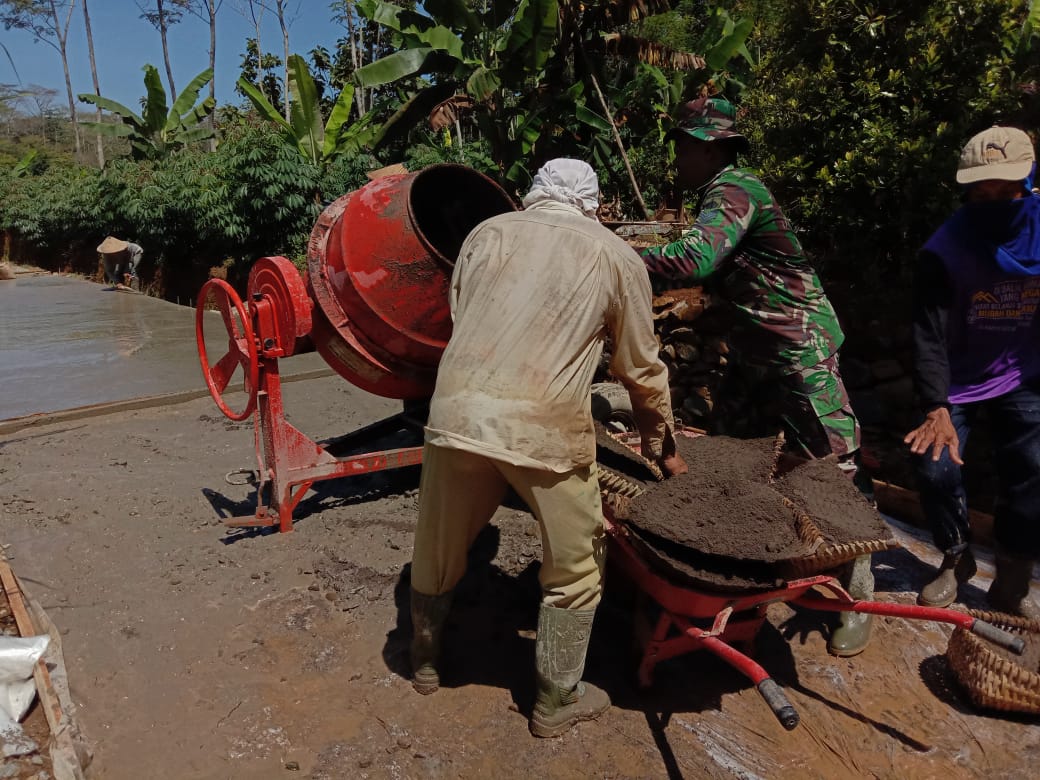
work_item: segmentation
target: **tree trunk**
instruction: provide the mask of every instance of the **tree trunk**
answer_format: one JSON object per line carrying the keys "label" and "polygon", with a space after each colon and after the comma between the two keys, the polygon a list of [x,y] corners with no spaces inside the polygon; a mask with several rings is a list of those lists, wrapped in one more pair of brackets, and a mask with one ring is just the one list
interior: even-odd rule
{"label": "tree trunk", "polygon": [[[215,95],[216,73],[215,69],[216,55],[216,44],[217,40],[216,27],[217,0],[209,0],[206,4],[209,17],[210,40],[209,55],[209,65],[214,74],[210,81],[209,88],[209,93],[215,104]],[[215,111],[208,116],[207,121],[212,129],[216,129]],[[209,150],[212,152],[216,150],[217,143],[215,135],[208,140]]]}
{"label": "tree trunk", "polygon": [[163,7],[163,0],[156,0],[159,25],[165,66],[170,87],[170,94],[171,104],[177,94],[173,77],[168,47],[167,34],[166,14]]}
{"label": "tree trunk", "polygon": [[60,21],[55,0],[49,0],[49,5],[53,19],[55,33],[62,62],[67,90],[68,101],[74,137],[75,152],[78,160],[81,153],[81,139],[75,104],[75,99],[70,76],[67,52],[68,31],[72,14],[75,4],[75,0],[71,0],[64,25]]}
{"label": "tree trunk", "polygon": [[283,80],[284,106],[285,118],[287,122],[291,120],[291,107],[290,109],[291,97],[289,91],[289,66],[288,62],[290,54],[289,47],[289,34],[284,11],[284,0],[276,0],[276,10],[283,39],[284,61]]}
{"label": "tree trunk", "polygon": [[583,46],[579,45],[578,50],[582,58],[585,62],[589,77],[605,114],[611,126],[615,142],[618,148],[635,196],[643,214],[645,220],[650,221],[651,217],[643,198],[621,137],[611,111],[594,73],[588,62]]}
{"label": "tree trunk", "polygon": [[[360,34],[360,26],[355,22],[353,4],[352,0],[348,0],[344,4],[345,17],[350,45],[351,61],[352,67],[355,72],[361,65],[361,50],[359,38]],[[355,90],[355,103],[359,119],[367,112],[366,90],[358,86]]]}
{"label": "tree trunk", "polygon": [[[95,58],[95,52],[93,43],[88,4],[88,0],[83,0],[83,9],[85,29],[95,95],[100,97],[101,93],[99,83]],[[103,169],[105,164],[102,136],[99,133],[96,137],[97,157],[99,168]],[[102,111],[99,106],[96,111],[96,119],[99,124],[102,120]]]}

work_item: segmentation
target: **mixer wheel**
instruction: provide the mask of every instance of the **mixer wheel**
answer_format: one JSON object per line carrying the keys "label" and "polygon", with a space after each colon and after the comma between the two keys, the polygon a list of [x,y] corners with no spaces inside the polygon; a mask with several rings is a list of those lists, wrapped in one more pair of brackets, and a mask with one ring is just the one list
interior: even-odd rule
{"label": "mixer wheel", "polygon": [[[196,312],[196,340],[203,375],[210,393],[218,407],[230,420],[241,421],[247,419],[255,410],[257,399],[259,375],[259,364],[257,346],[250,317],[241,299],[228,283],[219,279],[209,279],[200,290]],[[211,302],[220,313],[228,335],[228,351],[212,365],[208,362],[204,331],[205,316]],[[236,412],[225,403],[222,396],[239,366],[244,370],[243,389],[247,394],[246,404],[241,411]]]}

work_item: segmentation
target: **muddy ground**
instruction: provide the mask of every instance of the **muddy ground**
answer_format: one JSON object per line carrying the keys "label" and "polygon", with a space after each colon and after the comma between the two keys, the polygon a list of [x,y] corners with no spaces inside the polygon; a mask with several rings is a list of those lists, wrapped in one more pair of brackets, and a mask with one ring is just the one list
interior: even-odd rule
{"label": "muddy ground", "polygon": [[[950,629],[931,622],[878,620],[876,641],[859,657],[843,660],[825,654],[830,618],[775,603],[758,641],[758,659],[785,689],[803,719],[795,731],[785,733],[752,687],[728,666],[702,653],[660,664],[653,687],[643,692],[635,684],[629,603],[617,578],[596,622],[586,676],[610,692],[614,705],[605,716],[555,741],[530,738],[525,718],[531,704],[539,545],[534,521],[520,510],[504,508],[478,542],[447,633],[445,685],[435,696],[418,697],[407,682],[407,579],[417,502],[415,469],[323,484],[299,507],[293,534],[228,532],[220,517],[252,513],[252,488],[225,484],[225,473],[255,466],[252,428],[223,418],[208,398],[172,406],[27,428],[0,438],[0,534],[12,567],[62,632],[76,718],[95,747],[92,778],[374,778],[521,777],[572,778],[1033,777],[1040,757],[1040,720],[975,712],[953,683],[942,656]],[[349,433],[399,410],[397,403],[366,395],[335,377],[285,385],[289,419],[315,438]],[[908,603],[931,568],[903,549],[874,556],[880,597]],[[966,590],[974,606],[982,605],[983,580]],[[406,444],[396,437],[361,449]]]}

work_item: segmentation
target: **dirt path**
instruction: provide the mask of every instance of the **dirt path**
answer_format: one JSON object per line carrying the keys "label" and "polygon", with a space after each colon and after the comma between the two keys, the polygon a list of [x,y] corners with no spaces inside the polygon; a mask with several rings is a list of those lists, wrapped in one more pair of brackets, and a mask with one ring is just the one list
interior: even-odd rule
{"label": "dirt path", "polygon": [[[880,620],[875,643],[860,657],[842,661],[826,655],[827,618],[775,605],[759,638],[758,659],[785,688],[803,718],[795,732],[784,732],[746,681],[714,658],[693,654],[659,666],[655,686],[645,693],[635,687],[627,601],[613,595],[599,612],[587,675],[609,691],[615,704],[600,721],[582,725],[561,740],[537,741],[527,734],[525,714],[532,700],[533,631],[536,625],[538,540],[531,517],[503,508],[476,547],[448,629],[446,687],[433,697],[418,697],[405,678],[407,577],[416,507],[416,469],[327,484],[303,502],[294,534],[228,534],[218,513],[251,513],[250,488],[225,485],[223,474],[253,464],[252,427],[226,421],[207,398],[175,406],[31,428],[0,439],[0,535],[14,569],[61,630],[77,714],[97,753],[91,772],[95,778],[398,778],[481,777],[612,778],[793,777],[1028,777],[1040,760],[1039,721],[975,713],[952,685],[941,655],[949,630],[932,623]],[[335,377],[286,385],[286,406],[295,425],[316,438],[348,433],[397,411],[397,404],[363,394]],[[908,602],[927,570],[913,554],[901,551],[876,556],[875,567],[882,596]]]}

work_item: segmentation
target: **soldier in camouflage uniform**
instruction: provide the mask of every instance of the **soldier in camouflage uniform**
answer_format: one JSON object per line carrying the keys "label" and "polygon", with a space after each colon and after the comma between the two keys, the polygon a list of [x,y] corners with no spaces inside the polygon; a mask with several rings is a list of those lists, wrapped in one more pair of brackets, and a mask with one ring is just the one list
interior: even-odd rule
{"label": "soldier in camouflage uniform", "polygon": [[[679,241],[644,250],[643,257],[651,276],[696,284],[711,278],[714,292],[730,304],[735,322],[729,341],[744,379],[778,399],[789,443],[811,457],[837,456],[840,467],[859,483],[870,482],[857,474],[860,429],[838,370],[837,353],[844,339],[836,314],[788,221],[768,189],[751,170],[736,166],[737,155],[748,150],[748,141],[735,130],[735,107],[721,98],[701,98],[685,105],[677,125],[665,140],[675,140],[677,185],[700,194],[700,206],[695,223]],[[828,648],[834,654],[845,656],[861,653],[870,639],[871,616],[842,612],[842,624],[830,637]],[[874,596],[869,555],[852,563],[844,578],[853,597],[864,599]],[[723,430],[726,422],[716,413],[715,433]],[[726,388],[720,392],[725,407]]]}

